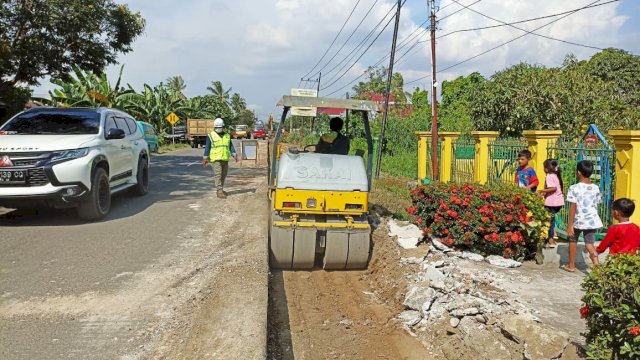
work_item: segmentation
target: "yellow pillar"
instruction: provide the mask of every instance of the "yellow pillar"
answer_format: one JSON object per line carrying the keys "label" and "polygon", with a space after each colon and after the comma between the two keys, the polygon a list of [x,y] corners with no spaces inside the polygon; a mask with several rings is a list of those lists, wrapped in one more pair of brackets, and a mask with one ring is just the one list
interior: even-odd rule
{"label": "yellow pillar", "polygon": [[497,138],[500,132],[486,131],[476,131],[471,133],[471,134],[475,141],[474,177],[474,182],[482,184],[487,183],[488,179],[489,155],[489,143]]}
{"label": "yellow pillar", "polygon": [[545,160],[549,158],[548,153],[548,147],[550,143],[556,141],[562,134],[562,130],[528,130],[523,132],[523,136],[527,139],[528,145],[528,149],[532,155],[530,166],[535,170],[536,174],[541,181],[539,183],[538,189],[544,189],[544,181],[541,180],[545,177],[544,167],[543,164]]}
{"label": "yellow pillar", "polygon": [[421,181],[427,178],[427,156],[431,156],[427,153],[428,147],[428,141],[430,141],[431,136],[431,132],[415,132],[418,137],[418,180]]}
{"label": "yellow pillar", "polygon": [[608,132],[614,141],[616,152],[616,177],[615,198],[629,198],[635,201],[637,205],[636,210],[631,218],[632,223],[640,224],[640,130],[612,130]]}
{"label": "yellow pillar", "polygon": [[453,147],[453,142],[460,136],[460,132],[439,132],[438,134],[441,140],[441,147],[440,170],[440,182],[447,182],[451,181],[451,173],[453,157],[452,155]]}

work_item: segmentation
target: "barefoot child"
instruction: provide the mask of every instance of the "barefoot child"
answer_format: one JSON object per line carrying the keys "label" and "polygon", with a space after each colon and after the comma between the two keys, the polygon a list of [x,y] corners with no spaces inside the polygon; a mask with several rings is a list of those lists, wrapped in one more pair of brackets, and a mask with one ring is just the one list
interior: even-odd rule
{"label": "barefoot child", "polygon": [[547,240],[547,246],[554,249],[557,245],[554,239],[555,229],[555,215],[564,207],[563,184],[561,172],[557,159],[546,159],[543,164],[546,175],[543,189],[538,192],[543,194],[545,199],[544,202],[545,207],[551,215],[550,224]]}
{"label": "barefoot child", "polygon": [[635,205],[632,200],[625,198],[621,198],[614,201],[612,206],[613,216],[618,222],[618,224],[610,227],[604,239],[597,248],[597,253],[602,253],[608,248],[611,255],[623,253],[630,254],[636,254],[640,248],[640,227],[628,220],[633,214],[635,209]]}
{"label": "barefoot child", "polygon": [[567,196],[567,200],[570,204],[570,211],[568,223],[567,232],[569,239],[569,264],[561,266],[563,270],[575,272],[575,261],[577,250],[577,241],[580,235],[583,234],[585,245],[593,265],[598,266],[598,258],[594,244],[597,230],[603,226],[603,224],[598,214],[597,207],[601,200],[601,195],[598,186],[591,182],[590,178],[593,173],[594,167],[592,161],[584,160],[577,164],[577,172],[578,183],[570,187]]}

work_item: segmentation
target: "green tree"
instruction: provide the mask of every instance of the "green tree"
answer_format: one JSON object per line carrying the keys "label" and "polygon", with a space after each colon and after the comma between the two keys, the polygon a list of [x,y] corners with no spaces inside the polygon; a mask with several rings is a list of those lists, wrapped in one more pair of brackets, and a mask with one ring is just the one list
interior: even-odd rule
{"label": "green tree", "polygon": [[213,95],[206,95],[202,96],[197,96],[188,100],[187,105],[189,109],[188,118],[209,119],[222,118],[227,125],[233,125],[235,117],[233,113],[227,104],[221,101]]}
{"label": "green tree", "polygon": [[470,107],[474,93],[485,80],[477,71],[467,76],[461,76],[454,80],[442,82],[442,99],[439,108],[439,120],[442,130],[451,131],[467,132],[473,129]]}
{"label": "green tree", "polygon": [[241,97],[239,93],[235,93],[231,96],[230,103],[231,107],[235,114],[239,117],[242,112],[242,111],[246,109],[247,104],[245,99]]}
{"label": "green tree", "polygon": [[254,112],[246,108],[241,110],[238,116],[238,124],[242,124],[247,125],[250,127],[254,126],[255,122],[256,122],[257,118]]}
{"label": "green tree", "polygon": [[128,111],[134,107],[135,96],[135,92],[130,86],[126,89],[120,86],[124,66],[121,66],[119,74],[116,83],[112,86],[105,74],[101,74],[97,75],[90,71],[84,71],[76,66],[72,67],[73,74],[65,81],[58,79],[51,82],[60,87],[49,92],[53,104],[57,106],[74,107],[107,107],[120,109],[124,111]]}
{"label": "green tree", "polygon": [[207,87],[207,90],[211,92],[218,100],[225,103],[229,103],[230,97],[230,93],[232,89],[232,88],[225,90],[221,82],[219,81],[213,81],[211,86]]}
{"label": "green tree", "polygon": [[167,82],[167,87],[170,94],[174,99],[181,99],[185,100],[188,98],[184,94],[184,90],[186,89],[186,85],[183,78],[179,75],[170,77],[166,80]]}
{"label": "green tree", "polygon": [[[386,83],[388,75],[388,68],[384,67],[369,67],[365,72],[366,80],[360,82],[353,87],[355,94],[354,98],[367,99],[369,98],[370,94],[377,94],[384,95],[386,92]],[[403,89],[404,83],[402,75],[398,72],[397,72],[392,75],[391,88],[391,92],[396,100],[397,103],[406,103],[406,96]]]}
{"label": "green tree", "polygon": [[[38,80],[48,75],[54,79],[65,79],[72,70],[72,64],[99,74],[107,65],[115,63],[118,55],[131,51],[131,44],[143,31],[145,22],[140,13],[131,12],[126,5],[120,5],[111,0],[5,0],[0,5],[0,102],[14,103],[16,96],[22,94],[23,101],[26,87],[38,84]],[[8,115],[17,109],[12,108]]]}

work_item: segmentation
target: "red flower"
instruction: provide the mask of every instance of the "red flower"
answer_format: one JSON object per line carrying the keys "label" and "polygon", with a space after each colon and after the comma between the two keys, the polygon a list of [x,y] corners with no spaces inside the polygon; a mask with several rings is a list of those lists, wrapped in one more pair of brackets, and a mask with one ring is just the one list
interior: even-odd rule
{"label": "red flower", "polygon": [[590,311],[590,308],[587,306],[583,306],[579,311],[581,318],[586,318]]}
{"label": "red flower", "polygon": [[420,199],[424,199],[425,197],[424,193],[420,193],[419,195]]}
{"label": "red flower", "polygon": [[640,326],[634,326],[629,329],[630,334],[635,337],[640,335]]}
{"label": "red flower", "polygon": [[491,240],[494,242],[498,241],[499,239],[499,235],[496,233],[494,233],[490,235]]}
{"label": "red flower", "polygon": [[485,223],[489,222],[489,218],[487,217],[482,217],[481,219],[483,223]]}
{"label": "red flower", "polygon": [[422,225],[423,223],[423,219],[421,218],[416,218],[415,221],[417,225]]}
{"label": "red flower", "polygon": [[414,206],[407,208],[407,212],[409,215],[413,215],[417,212],[417,208]]}
{"label": "red flower", "polygon": [[506,221],[508,222],[512,222],[513,220],[513,216],[509,214],[508,216],[507,214]]}

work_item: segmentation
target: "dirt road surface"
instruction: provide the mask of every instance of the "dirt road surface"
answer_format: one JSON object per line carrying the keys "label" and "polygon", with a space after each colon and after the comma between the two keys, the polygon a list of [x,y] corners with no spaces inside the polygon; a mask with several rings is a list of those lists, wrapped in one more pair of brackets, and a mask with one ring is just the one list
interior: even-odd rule
{"label": "dirt road surface", "polygon": [[233,164],[226,189],[230,196],[225,201],[215,198],[209,169],[204,169],[199,163],[202,151],[190,149],[152,157],[151,192],[141,199],[120,194],[114,198],[112,210],[105,220],[94,223],[84,223],[76,218],[74,211],[23,211],[6,213],[0,217],[0,358],[5,359],[226,359],[261,359],[265,357],[267,286],[266,227],[266,170],[262,167]]}
{"label": "dirt road surface", "polygon": [[[385,234],[377,231],[374,235],[374,254],[367,271],[342,271],[328,272],[320,270],[310,271],[272,271],[270,278],[269,313],[269,359],[427,359],[431,358],[422,344],[402,329],[394,319],[398,312],[401,301],[395,301],[405,290],[402,275],[396,271],[390,271],[386,264],[397,264],[399,258],[397,250],[387,242],[381,241]],[[373,293],[374,289],[387,289],[379,295]]]}

